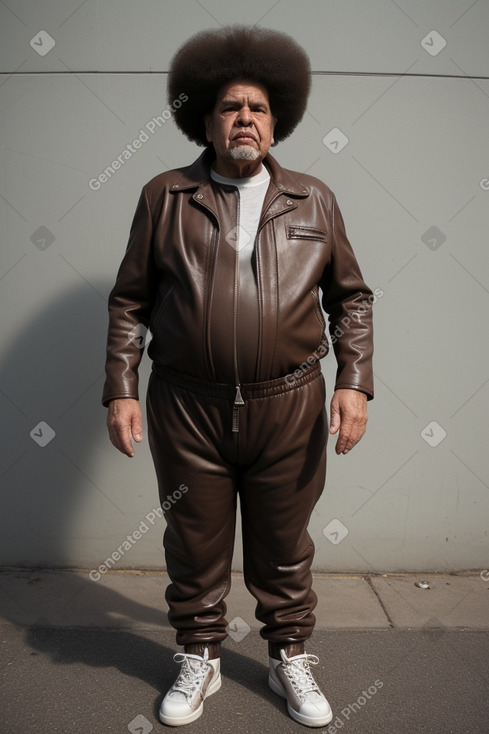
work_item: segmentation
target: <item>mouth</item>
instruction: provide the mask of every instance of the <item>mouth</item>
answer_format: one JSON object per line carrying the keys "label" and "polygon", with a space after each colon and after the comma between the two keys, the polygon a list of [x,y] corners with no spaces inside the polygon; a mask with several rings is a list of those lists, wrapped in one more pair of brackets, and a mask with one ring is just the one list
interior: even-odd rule
{"label": "mouth", "polygon": [[233,142],[238,142],[244,144],[249,144],[254,142],[256,143],[257,142],[254,136],[250,134],[246,133],[240,133],[233,138]]}

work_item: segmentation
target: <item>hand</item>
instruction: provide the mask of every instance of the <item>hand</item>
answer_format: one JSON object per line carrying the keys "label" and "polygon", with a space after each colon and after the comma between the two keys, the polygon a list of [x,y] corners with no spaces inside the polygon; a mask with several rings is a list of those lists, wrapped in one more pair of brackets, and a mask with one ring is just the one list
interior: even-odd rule
{"label": "hand", "polygon": [[335,391],[331,401],[331,417],[330,434],[335,434],[339,429],[339,434],[335,448],[336,454],[346,454],[356,445],[364,434],[366,430],[367,418],[367,395],[355,389],[339,389]]}
{"label": "hand", "polygon": [[142,424],[141,409],[137,400],[129,398],[113,399],[109,404],[107,420],[107,425],[111,442],[117,449],[129,457],[133,457],[135,454],[131,440],[138,442],[142,441]]}

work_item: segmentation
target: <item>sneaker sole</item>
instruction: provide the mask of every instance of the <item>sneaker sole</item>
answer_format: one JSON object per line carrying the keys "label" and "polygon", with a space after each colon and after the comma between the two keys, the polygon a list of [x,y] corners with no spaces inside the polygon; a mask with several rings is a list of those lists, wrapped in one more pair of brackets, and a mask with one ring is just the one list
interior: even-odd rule
{"label": "sneaker sole", "polygon": [[[200,717],[203,712],[203,700],[199,707],[185,717],[178,717],[178,718],[167,716],[159,712],[159,718],[162,723],[171,726],[182,726],[191,723]],[[209,696],[218,691],[221,687],[222,682],[220,673],[219,676],[210,684],[205,693],[204,700]]]}
{"label": "sneaker sole", "polygon": [[320,718],[315,719],[302,715],[294,709],[292,708],[287,699],[286,693],[282,685],[278,682],[269,674],[268,683],[271,690],[287,701],[287,707],[289,715],[297,722],[309,727],[320,727],[329,724],[333,718],[333,714],[331,711],[329,716],[324,718],[318,719]]}

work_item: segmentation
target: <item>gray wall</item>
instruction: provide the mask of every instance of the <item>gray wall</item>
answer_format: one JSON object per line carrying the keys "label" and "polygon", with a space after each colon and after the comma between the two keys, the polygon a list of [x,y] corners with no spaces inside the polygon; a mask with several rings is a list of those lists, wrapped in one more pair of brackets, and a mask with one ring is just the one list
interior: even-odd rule
{"label": "gray wall", "polygon": [[[489,110],[488,51],[489,3],[485,0],[324,0],[296,1],[150,0],[6,0],[0,4],[1,244],[0,282],[1,346],[0,408],[2,413],[0,554],[1,564],[97,567],[130,535],[134,540],[116,567],[162,567],[162,521],[149,515],[158,504],[154,473],[146,441],[132,461],[115,452],[106,436],[104,408],[100,405],[106,332],[106,299],[126,244],[129,227],[141,186],[159,171],[191,162],[200,151],[181,136],[171,120],[158,128],[113,177],[94,190],[89,185],[165,106],[166,73],[171,55],[188,36],[200,29],[236,22],[254,23],[290,32],[309,52],[315,76],[309,109],[299,129],[274,151],[282,165],[321,177],[335,191],[367,283],[384,291],[376,306],[376,398],[369,406],[369,433],[348,457],[337,457],[330,442],[328,484],[312,518],[311,531],[317,547],[315,569],[333,571],[449,570],[488,567],[487,519],[489,508],[487,449],[488,343],[485,320],[489,295],[487,217],[489,200],[488,117]],[[340,151],[322,141],[334,127],[349,139]],[[323,365],[331,393],[335,362],[330,356]],[[150,366],[145,358],[141,378],[144,393]],[[234,568],[242,564],[238,538]]]}

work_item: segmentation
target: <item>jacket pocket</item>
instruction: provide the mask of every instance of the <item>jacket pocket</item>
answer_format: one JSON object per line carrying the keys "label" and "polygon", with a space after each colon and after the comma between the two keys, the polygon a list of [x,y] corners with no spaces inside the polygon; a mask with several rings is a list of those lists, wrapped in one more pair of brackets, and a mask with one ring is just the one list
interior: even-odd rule
{"label": "jacket pocket", "polygon": [[158,299],[151,317],[151,323],[150,328],[152,333],[154,334],[160,322],[167,305],[170,297],[175,287],[175,283],[166,283],[161,287],[158,295]]}
{"label": "jacket pocket", "polygon": [[324,231],[313,227],[298,225],[286,225],[286,233],[287,239],[293,239],[310,240],[326,242],[327,240],[327,233]]}

